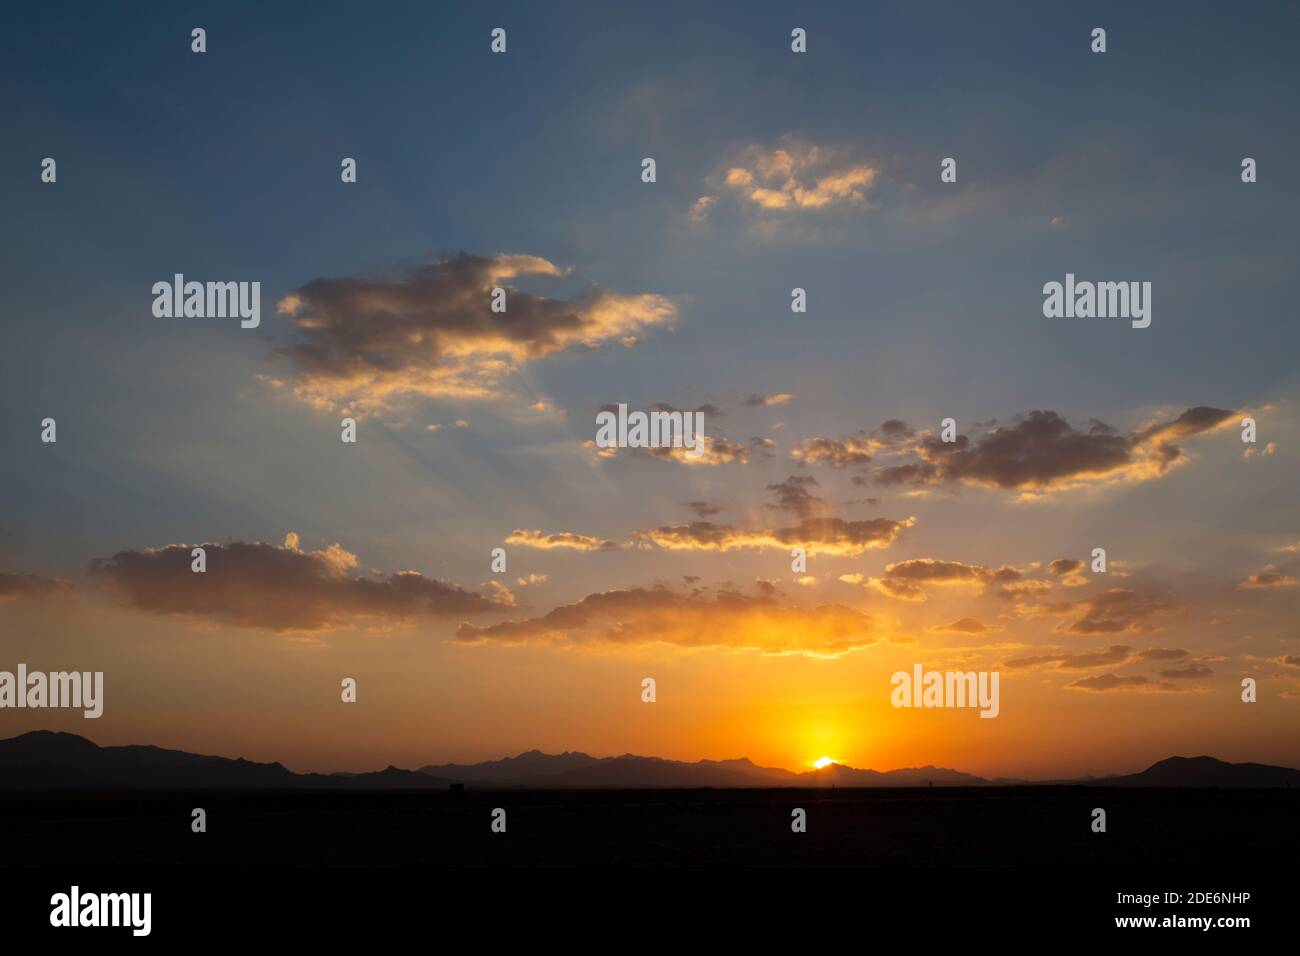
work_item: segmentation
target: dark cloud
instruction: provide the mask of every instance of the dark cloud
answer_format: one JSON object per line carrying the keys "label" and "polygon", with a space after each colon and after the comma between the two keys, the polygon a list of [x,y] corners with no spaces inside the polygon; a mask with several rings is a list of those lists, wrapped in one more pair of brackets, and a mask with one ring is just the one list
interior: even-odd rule
{"label": "dark cloud", "polygon": [[[571,300],[548,299],[507,285],[516,276],[562,276],[569,272],[541,258],[527,255],[461,256],[422,267],[400,279],[317,278],[280,300],[277,311],[288,315],[296,333],[293,342],[276,350],[292,367],[291,391],[299,398],[321,407],[345,408],[356,414],[381,411],[409,397],[494,397],[500,393],[503,378],[524,364],[565,349],[601,346],[613,342],[631,344],[644,328],[671,323],[677,313],[671,301],[660,295],[622,295],[594,288]],[[505,312],[493,312],[490,305],[494,286],[507,289]]]}
{"label": "dark cloud", "polygon": [[[1001,488],[1048,487],[1063,480],[1083,476],[1099,476],[1109,474],[1128,465],[1132,459],[1129,443],[1121,437],[1075,431],[1064,418],[1052,411],[1033,411],[1013,427],[993,429],[965,448],[942,456],[942,479]],[[924,449],[932,458],[939,449],[931,444]]]}
{"label": "dark cloud", "polygon": [[878,430],[881,440],[891,443],[901,442],[915,436],[915,430],[904,422],[896,419],[884,421]]}
{"label": "dark cloud", "polygon": [[1185,411],[1172,421],[1153,425],[1135,434],[1136,441],[1140,443],[1163,443],[1174,440],[1178,440],[1215,429],[1234,416],[1236,412],[1207,406],[1196,406]]}
{"label": "dark cloud", "polygon": [[871,474],[875,483],[884,486],[909,485],[921,485],[933,483],[940,474],[939,466],[925,462],[917,462],[901,465],[880,467]]}
{"label": "dark cloud", "polygon": [[879,484],[923,486],[950,484],[964,484],[1037,493],[1093,481],[1154,478],[1185,459],[1183,450],[1174,442],[1222,427],[1237,413],[1201,405],[1183,412],[1173,420],[1148,426],[1125,436],[1095,419],[1082,431],[1054,411],[1034,410],[1007,427],[991,423],[977,436],[960,435],[950,444],[929,433],[917,433],[904,423],[893,419],[867,437],[861,433],[845,439],[813,438],[797,447],[795,456],[805,464],[823,463],[836,467],[864,463],[882,455],[905,459],[881,464],[872,471],[872,480]]}
{"label": "dark cloud", "polygon": [[[243,627],[280,631],[312,631],[353,623],[360,618],[406,620],[428,616],[457,616],[501,609],[486,597],[412,571],[395,572],[383,580],[351,576],[357,558],[337,545],[309,553],[299,549],[297,535],[290,534],[282,546],[261,542],[169,546],[141,551],[123,551],[92,563],[87,571],[91,580],[130,607],[160,614],[210,618]],[[206,549],[206,573],[192,571],[192,546]]]}
{"label": "dark cloud", "polygon": [[1193,665],[1189,665],[1181,668],[1175,668],[1165,669],[1160,671],[1160,676],[1172,679],[1192,679],[1208,677],[1213,674],[1213,670],[1207,667],[1200,667]]}
{"label": "dark cloud", "polygon": [[1090,635],[1118,633],[1131,630],[1149,630],[1155,619],[1170,613],[1175,609],[1169,601],[1158,595],[1146,594],[1123,588],[1111,588],[1078,604],[1084,614],[1068,626],[1071,632]]}
{"label": "dark cloud", "polygon": [[1067,687],[1092,692],[1131,691],[1157,691],[1164,692],[1181,690],[1176,685],[1162,681],[1155,681],[1143,676],[1121,676],[1111,673],[1103,675],[1076,680]]}
{"label": "dark cloud", "polygon": [[[719,408],[711,404],[706,403],[697,407],[692,411],[711,417],[722,417],[723,413]],[[652,410],[670,413],[686,412],[668,403],[660,402],[653,405]],[[602,409],[617,412],[617,404],[602,407]]]}
{"label": "dark cloud", "polygon": [[983,588],[985,593],[1000,594],[1003,588],[1012,587],[1021,580],[1022,574],[1018,569],[1008,566],[994,568],[960,562],[928,558],[916,558],[892,563],[886,566],[883,577],[870,579],[865,584],[893,598],[909,601],[922,601],[926,599],[926,587],[933,585],[975,585]]}
{"label": "dark cloud", "polygon": [[766,490],[772,492],[777,499],[777,503],[768,507],[794,514],[800,517],[808,517],[824,509],[825,505],[824,500],[811,494],[808,488],[818,486],[817,480],[811,476],[791,476],[781,482],[766,485]]}
{"label": "dark cloud", "polygon": [[1160,619],[1175,612],[1176,607],[1172,600],[1162,595],[1140,592],[1124,588],[1111,588],[1079,601],[1017,605],[1017,611],[1023,616],[1031,618],[1073,618],[1071,622],[1058,625],[1057,630],[1082,635],[1103,635],[1127,632],[1144,632],[1156,629]]}
{"label": "dark cloud", "polygon": [[1151,648],[1144,651],[1140,652],[1139,657],[1143,660],[1177,660],[1188,656],[1187,650],[1166,648]]}
{"label": "dark cloud", "polygon": [[981,566],[928,558],[919,558],[892,563],[886,567],[886,573],[890,578],[929,582],[984,581],[988,573],[988,569]]}
{"label": "dark cloud", "polygon": [[1004,666],[1010,669],[1019,669],[1050,664],[1060,669],[1084,669],[1125,664],[1134,658],[1134,648],[1122,645],[1113,645],[1103,651],[1079,654],[1046,655],[1015,659],[1007,661]]}
{"label": "dark cloud", "polygon": [[746,407],[762,407],[786,404],[794,398],[790,393],[772,393],[770,394],[752,394],[746,399],[744,403]]}

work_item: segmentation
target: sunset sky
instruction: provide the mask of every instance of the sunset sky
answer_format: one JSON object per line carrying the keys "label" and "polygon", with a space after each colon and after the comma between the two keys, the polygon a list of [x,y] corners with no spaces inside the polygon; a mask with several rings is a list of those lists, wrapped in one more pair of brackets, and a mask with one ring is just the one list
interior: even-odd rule
{"label": "sunset sky", "polygon": [[[0,370],[0,669],[105,671],[105,712],[0,710],[0,738],[42,728],[328,771],[491,759],[529,749],[727,759],[805,770],[819,756],[878,770],[933,764],[988,776],[1051,777],[1136,770],[1174,753],[1300,766],[1300,501],[1297,491],[1300,332],[1292,290],[1298,257],[1296,6],[1260,3],[1247,21],[1220,4],[1052,12],[1003,3],[937,13],[911,5],[649,4],[323,5],[308,17],[250,4],[119,19],[99,5],[6,13],[0,47],[9,128],[0,162],[3,245]],[[593,447],[598,410],[616,404],[704,411],[708,449],[701,459]],[[892,708],[890,674],[914,666],[1001,672],[1001,714]],[[1066,277],[1152,283],[1152,321],[1044,318],[1042,286]],[[186,279],[261,282],[261,326],[224,318],[154,318],[152,285]],[[208,545],[208,573],[188,570],[195,545]],[[791,573],[791,546],[808,550],[807,575]],[[359,420],[357,444],[339,441],[343,416]],[[488,310],[495,285],[510,291],[506,314]],[[192,27],[207,28],[208,53],[190,53]],[[1089,52],[1094,26],[1108,29],[1108,53]],[[790,53],[791,28],[807,29],[808,53]],[[1240,702],[1242,677],[1259,681],[1258,703]],[[344,676],[358,680],[358,703],[339,701]],[[508,30],[507,54],[489,52],[495,26]],[[942,158],[957,159],[958,182],[940,183]],[[1258,161],[1258,183],[1241,182],[1242,157]],[[340,182],[342,158],[357,159],[358,182]],[[507,574],[489,571],[494,547],[507,549]],[[57,159],[57,183],[40,182],[42,158]],[[1244,416],[1258,421],[1258,443],[1242,444]],[[1108,573],[1088,569],[1095,547],[1107,549]],[[657,703],[641,703],[642,678],[657,680]],[[807,313],[791,313],[794,287],[807,290]],[[57,420],[57,443],[40,442],[45,417]],[[641,182],[642,158],[656,159],[657,182]],[[937,441],[948,416],[963,439]]]}

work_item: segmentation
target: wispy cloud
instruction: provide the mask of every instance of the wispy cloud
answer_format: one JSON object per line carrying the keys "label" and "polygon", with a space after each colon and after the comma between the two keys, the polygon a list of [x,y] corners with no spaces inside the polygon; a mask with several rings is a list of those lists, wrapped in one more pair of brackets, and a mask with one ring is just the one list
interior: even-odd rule
{"label": "wispy cloud", "polygon": [[525,530],[517,529],[505,538],[505,544],[541,550],[572,550],[588,552],[617,550],[625,546],[616,541],[570,532],[546,533],[539,530]]}

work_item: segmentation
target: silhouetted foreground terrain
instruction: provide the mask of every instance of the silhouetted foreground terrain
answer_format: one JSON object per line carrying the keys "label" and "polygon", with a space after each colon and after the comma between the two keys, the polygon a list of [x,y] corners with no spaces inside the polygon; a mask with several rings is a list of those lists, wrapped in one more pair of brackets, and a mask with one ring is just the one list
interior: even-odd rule
{"label": "silhouetted foreground terrain", "polygon": [[[963,772],[930,766],[881,772],[833,764],[819,770],[797,773],[785,769],[760,767],[748,759],[704,760],[692,763],[632,755],[602,758],[571,752],[551,756],[534,750],[517,756],[470,765],[429,765],[413,771],[392,767],[371,773],[297,774],[278,763],[259,763],[146,746],[100,746],[75,734],[39,731],[0,741],[0,789],[294,789],[445,789],[455,782],[471,789],[734,788],[927,787],[1033,784],[1029,781],[988,780]],[[1109,786],[1300,788],[1300,770],[1251,763],[1231,764],[1208,757],[1172,757],[1136,774],[1083,780],[1050,781],[1054,784]]]}
{"label": "silhouetted foreground terrain", "polygon": [[[594,758],[584,754],[527,754],[488,763],[359,774],[295,774],[284,767],[145,747],[100,747],[76,735],[37,732],[0,742],[0,841],[15,866],[42,866],[53,860],[72,866],[345,866],[612,865],[1139,866],[1290,866],[1300,855],[1300,771],[1253,764],[1228,764],[1209,757],[1164,759],[1139,775],[1058,784],[1002,786],[967,774],[930,767],[885,773],[836,766],[807,775],[759,767],[746,760],[683,763],[642,757]],[[807,832],[791,832],[791,811],[798,806],[807,813]],[[491,832],[492,811],[499,806],[507,813],[506,833]],[[1091,832],[1092,810],[1105,809],[1108,833]],[[191,832],[191,810],[207,813],[207,833]],[[900,781],[928,780],[935,786],[899,786]]]}
{"label": "silhouetted foreground terrain", "polygon": [[[305,865],[315,866],[686,865],[1059,866],[1291,866],[1300,855],[1300,790],[1225,790],[1064,787],[939,789],[497,791],[437,792],[222,791],[0,794],[0,840],[12,865],[122,866]],[[1092,808],[1107,809],[1108,833],[1090,832]],[[495,806],[507,811],[507,833],[491,833],[490,820]],[[191,833],[191,809],[206,809],[208,833]],[[807,810],[807,833],[791,833],[792,808]]]}

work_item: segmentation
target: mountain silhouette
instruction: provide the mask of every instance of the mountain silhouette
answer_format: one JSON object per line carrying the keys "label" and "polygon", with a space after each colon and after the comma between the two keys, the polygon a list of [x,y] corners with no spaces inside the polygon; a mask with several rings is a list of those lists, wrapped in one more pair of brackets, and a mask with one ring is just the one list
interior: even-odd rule
{"label": "mountain silhouette", "polygon": [[[1031,781],[989,780],[955,770],[930,766],[881,771],[836,764],[804,772],[758,766],[747,758],[686,762],[628,754],[600,759],[577,751],[553,755],[534,750],[511,757],[475,764],[429,765],[415,771],[390,766],[379,772],[298,775],[279,764],[196,754],[150,746],[100,746],[76,734],[39,730],[0,741],[0,790],[79,789],[445,789],[454,783],[485,789],[827,788],[993,786],[1030,786]],[[1233,764],[1206,756],[1167,758],[1136,774],[1054,781],[1049,784],[1134,787],[1267,788],[1300,787],[1300,770],[1252,763]]]}
{"label": "mountain silhouette", "polygon": [[101,747],[78,735],[59,732],[37,731],[0,741],[0,789],[266,789],[312,787],[323,788],[432,788],[449,786],[449,781],[394,767],[375,773],[331,775],[294,773],[282,765],[194,754],[150,746],[119,746]]}
{"label": "mountain silhouette", "polygon": [[592,765],[599,759],[580,752],[567,752],[557,755],[550,755],[534,749],[516,756],[470,765],[455,764],[431,765],[419,768],[419,772],[431,776],[462,781],[472,776],[474,780],[484,782],[498,782],[516,780],[529,777],[556,774]]}
{"label": "mountain silhouette", "polygon": [[928,765],[920,768],[899,769],[885,772],[859,769],[839,764],[832,764],[799,776],[811,782],[803,785],[862,787],[925,787],[932,784],[936,786],[967,786],[990,785],[993,781],[957,771]]}
{"label": "mountain silhouette", "polygon": [[1158,762],[1140,773],[1081,781],[1090,785],[1115,786],[1165,787],[1272,788],[1300,788],[1300,770],[1256,763],[1228,763],[1209,756],[1193,757],[1171,757]]}

